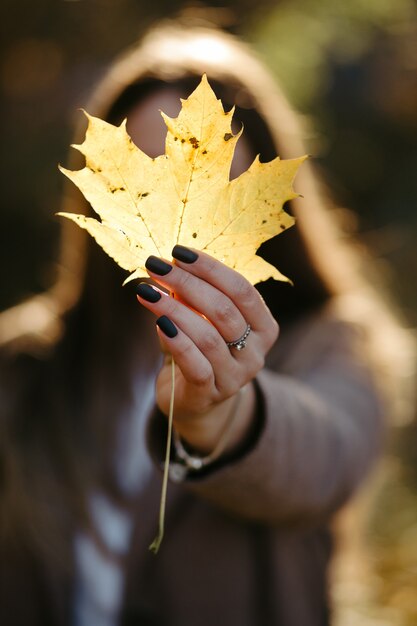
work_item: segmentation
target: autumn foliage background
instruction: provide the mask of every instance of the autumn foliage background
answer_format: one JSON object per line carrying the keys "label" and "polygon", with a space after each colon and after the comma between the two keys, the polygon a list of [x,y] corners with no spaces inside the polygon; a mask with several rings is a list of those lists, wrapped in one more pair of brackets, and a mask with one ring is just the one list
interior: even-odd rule
{"label": "autumn foliage background", "polygon": [[[249,0],[211,2],[223,7],[219,14],[225,25],[253,44],[264,57],[311,130],[308,147],[340,208],[348,229],[358,230],[360,241],[369,246],[405,324],[413,329],[417,324],[417,248],[415,244],[417,211],[417,8],[413,0],[268,0],[253,2]],[[57,162],[65,163],[74,118],[93,86],[115,54],[134,41],[155,19],[177,12],[181,2],[163,0],[45,0],[2,0],[0,11],[0,55],[1,126],[0,309],[48,286],[53,278],[59,221],[56,217],[63,180],[57,169]],[[374,569],[372,594],[358,601],[361,621],[352,622],[359,625],[408,626],[417,623],[417,429],[415,420],[393,429],[387,460],[388,472],[368,528],[367,540]]]}

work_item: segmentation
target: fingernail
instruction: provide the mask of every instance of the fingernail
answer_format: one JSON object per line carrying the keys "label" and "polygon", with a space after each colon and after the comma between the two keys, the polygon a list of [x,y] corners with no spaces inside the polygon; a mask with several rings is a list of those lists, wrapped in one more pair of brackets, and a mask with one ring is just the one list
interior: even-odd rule
{"label": "fingernail", "polygon": [[151,255],[146,261],[145,266],[147,269],[156,274],[162,276],[168,274],[172,270],[172,266],[164,261],[158,257]]}
{"label": "fingernail", "polygon": [[156,320],[156,324],[168,338],[174,338],[178,334],[178,330],[171,320],[166,316],[161,316]]}
{"label": "fingernail", "polygon": [[145,300],[151,303],[157,303],[161,298],[161,293],[155,289],[150,285],[146,283],[141,283],[136,286],[136,294]]}
{"label": "fingernail", "polygon": [[181,245],[175,245],[172,251],[172,256],[176,259],[185,263],[189,263],[190,264],[195,262],[198,258],[198,254],[186,247]]}

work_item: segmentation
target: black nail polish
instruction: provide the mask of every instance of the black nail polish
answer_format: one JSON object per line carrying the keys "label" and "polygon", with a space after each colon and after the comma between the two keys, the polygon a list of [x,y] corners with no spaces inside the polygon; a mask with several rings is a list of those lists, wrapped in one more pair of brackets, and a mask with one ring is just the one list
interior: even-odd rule
{"label": "black nail polish", "polygon": [[136,293],[142,298],[150,303],[154,303],[158,302],[161,298],[161,293],[155,289],[150,285],[146,283],[141,283],[136,286]]}
{"label": "black nail polish", "polygon": [[176,259],[185,263],[191,264],[195,262],[198,258],[198,254],[186,247],[181,245],[175,245],[172,251],[172,256]]}
{"label": "black nail polish", "polygon": [[159,327],[168,338],[174,338],[178,334],[178,330],[171,320],[166,316],[160,316],[156,321],[157,326]]}
{"label": "black nail polish", "polygon": [[172,266],[164,261],[158,257],[152,255],[148,257],[145,263],[145,267],[152,272],[158,275],[162,276],[168,274],[172,270]]}

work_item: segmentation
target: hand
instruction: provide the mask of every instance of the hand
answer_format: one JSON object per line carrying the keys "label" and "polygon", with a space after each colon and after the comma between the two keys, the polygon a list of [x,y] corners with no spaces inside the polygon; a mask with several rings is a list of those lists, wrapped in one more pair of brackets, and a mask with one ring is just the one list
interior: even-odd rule
{"label": "hand", "polygon": [[[264,365],[265,355],[278,337],[278,325],[256,289],[238,273],[204,253],[177,246],[173,249],[174,263],[150,256],[146,264],[150,276],[155,282],[169,290],[173,297],[146,283],[141,283],[137,289],[139,302],[158,316],[157,328],[163,350],[173,357],[177,366],[175,388],[175,426],[182,436],[195,446],[208,451],[216,444],[216,438],[221,432],[233,398],[239,389],[249,384]],[[168,415],[171,389],[170,357],[167,357],[157,380],[157,402],[160,409]],[[235,440],[244,433],[253,414],[255,401],[253,387],[249,386],[249,396],[245,401],[245,411],[239,406],[242,416],[236,429]],[[246,340],[246,347],[240,351],[226,344],[244,335],[248,323],[252,329]]]}

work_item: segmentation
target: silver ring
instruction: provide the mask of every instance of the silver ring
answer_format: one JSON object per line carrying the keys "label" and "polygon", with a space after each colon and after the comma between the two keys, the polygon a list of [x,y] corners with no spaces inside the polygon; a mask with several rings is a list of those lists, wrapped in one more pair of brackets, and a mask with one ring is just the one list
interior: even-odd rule
{"label": "silver ring", "polygon": [[226,342],[227,346],[230,348],[235,348],[239,351],[244,349],[246,346],[246,340],[251,331],[251,327],[248,323],[245,331],[242,336],[238,339],[234,341],[230,342]]}

